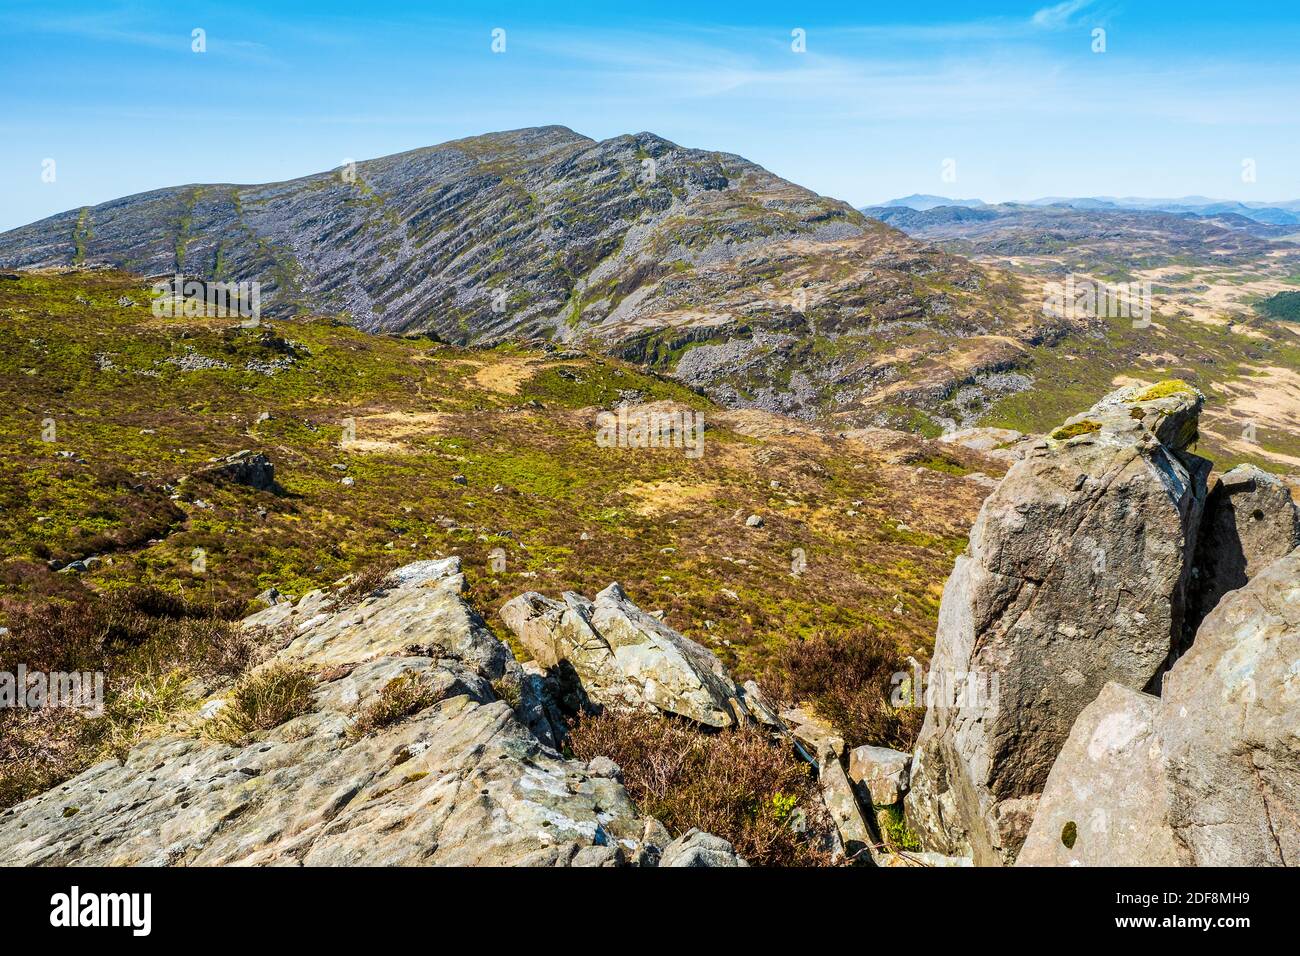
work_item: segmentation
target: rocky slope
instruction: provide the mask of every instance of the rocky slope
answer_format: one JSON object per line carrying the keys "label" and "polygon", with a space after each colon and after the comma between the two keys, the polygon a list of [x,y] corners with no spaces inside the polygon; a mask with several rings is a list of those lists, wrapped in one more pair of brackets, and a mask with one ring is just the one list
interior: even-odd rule
{"label": "rocky slope", "polygon": [[647,132],[596,142],[562,127],[541,127],[460,140],[281,183],[253,186],[214,184],[163,189],[65,213],[0,235],[0,267],[111,266],[147,276],[183,273],[205,280],[259,280],[267,316],[309,312],[342,315],[366,331],[431,332],[457,344],[542,336],[564,342],[581,342],[670,371],[726,403],[810,416],[871,408],[876,417],[945,393],[967,378],[993,372],[1017,351],[1016,341],[1036,338],[1037,309],[1022,307],[1018,293],[1004,278],[909,238],[839,202],[791,184],[739,156],[684,148]]}
{"label": "rocky slope", "polygon": [[[135,747],[123,760],[107,760],[46,794],[0,813],[0,863],[7,865],[657,865],[742,865],[726,842],[705,834],[684,834],[675,842],[659,822],[636,813],[610,760],[582,764],[562,757],[531,731],[526,720],[546,721],[533,684],[463,598],[459,561],[452,559],[405,565],[382,587],[351,608],[320,592],[274,605],[244,623],[285,635],[287,642],[262,668],[289,665],[311,668],[318,682],[306,712],[236,744],[205,738],[202,719],[187,732],[153,739]],[[358,736],[356,717],[402,681],[418,681],[427,695],[410,713]],[[202,712],[214,719],[233,704],[217,695]]]}

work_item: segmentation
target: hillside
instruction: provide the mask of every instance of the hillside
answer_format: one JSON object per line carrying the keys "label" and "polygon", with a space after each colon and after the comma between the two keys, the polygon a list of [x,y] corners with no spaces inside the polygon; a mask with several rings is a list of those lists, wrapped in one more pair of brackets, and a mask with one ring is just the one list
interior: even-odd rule
{"label": "hillside", "polygon": [[[884,629],[899,654],[925,653],[932,639],[940,588],[987,487],[977,472],[998,474],[1006,465],[966,450],[888,431],[846,437],[761,412],[727,410],[673,382],[616,360],[548,347],[470,349],[418,339],[366,334],[328,317],[304,315],[243,329],[235,319],[156,319],[147,307],[148,288],[132,276],[99,272],[13,274],[0,279],[0,443],[1,627],[26,619],[41,651],[72,667],[110,664],[109,700],[129,700],[139,678],[194,667],[176,647],[140,644],[129,626],[120,638],[50,648],[60,626],[75,630],[96,596],[147,586],[229,618],[267,588],[298,596],[365,568],[457,554],[464,563],[469,597],[505,638],[491,611],[523,590],[596,592],[616,579],[640,603],[713,650],[742,676],[758,675],[794,638]],[[595,415],[620,403],[664,402],[702,411],[707,427],[703,457],[689,459],[680,448],[598,448]],[[272,462],[275,486],[260,489],[208,471],[244,448]],[[67,601],[73,620],[42,617]],[[794,549],[802,549],[807,568],[793,575]]]}

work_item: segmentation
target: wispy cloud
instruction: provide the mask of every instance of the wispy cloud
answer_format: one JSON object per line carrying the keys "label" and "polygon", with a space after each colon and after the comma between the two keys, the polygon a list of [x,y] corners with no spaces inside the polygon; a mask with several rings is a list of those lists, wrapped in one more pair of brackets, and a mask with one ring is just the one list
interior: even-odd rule
{"label": "wispy cloud", "polygon": [[1074,15],[1084,9],[1092,5],[1093,0],[1065,0],[1054,5],[1042,8],[1035,12],[1031,18],[1031,23],[1036,27],[1049,30],[1057,30],[1066,28],[1074,25]]}

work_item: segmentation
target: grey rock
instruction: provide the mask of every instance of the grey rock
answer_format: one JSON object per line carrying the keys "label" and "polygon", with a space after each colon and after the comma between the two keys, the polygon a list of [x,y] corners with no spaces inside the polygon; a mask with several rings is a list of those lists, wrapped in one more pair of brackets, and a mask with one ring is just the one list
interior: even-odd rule
{"label": "grey rock", "polygon": [[848,777],[868,795],[872,804],[878,806],[888,806],[897,803],[907,791],[908,786],[911,755],[887,748],[864,745],[849,752]]}
{"label": "grey rock", "polygon": [[828,751],[824,751],[819,760],[818,771],[822,800],[837,830],[845,852],[852,859],[875,847],[875,841],[861,811],[852,785],[838,757]]}
{"label": "grey rock", "polygon": [[1170,823],[1180,843],[1187,847],[1196,865],[1239,866],[1300,865],[1300,677],[1300,549],[1272,564],[1240,589],[1226,594],[1201,625],[1192,646],[1167,675],[1160,709],[1162,737],[1171,793]]}
{"label": "grey rock", "polygon": [[243,450],[227,457],[213,465],[201,470],[196,475],[211,481],[236,483],[264,491],[273,491],[277,489],[274,466],[266,454]]}
{"label": "grey rock", "polygon": [[724,839],[692,828],[663,849],[659,865],[663,867],[747,867],[748,863],[739,856],[732,845]]}
{"label": "grey rock", "polygon": [[[275,605],[250,619],[273,617],[297,635],[271,662],[302,662],[320,675],[311,710],[236,747],[205,739],[196,730],[140,742],[122,760],[106,760],[53,790],[0,813],[0,865],[609,865],[648,858],[645,833],[659,834],[634,808],[621,784],[545,747],[491,688],[510,663],[510,655],[460,596],[463,579],[450,567],[437,579],[423,570],[410,575],[417,583],[400,585],[340,611],[327,596],[313,591],[291,606]],[[355,714],[396,676],[414,670],[435,689],[436,704],[357,740],[348,733]]]}
{"label": "grey rock", "polygon": [[500,609],[503,621],[542,665],[556,670],[563,663],[572,667],[584,693],[592,702],[605,706],[637,708],[650,707],[715,727],[729,727],[748,717],[741,692],[731,680],[715,655],[635,606],[616,582],[598,594],[594,602],[568,592],[561,603],[530,591],[511,600]]}
{"label": "grey rock", "polygon": [[943,692],[928,706],[906,805],[908,823],[929,849],[948,855],[971,855],[979,865],[1011,863],[1027,833],[1035,803],[1077,717],[1110,680],[1134,689],[1156,689],[1167,666],[1184,646],[1187,588],[1210,463],[1160,444],[1157,432],[1178,445],[1193,437],[1200,395],[1183,392],[1151,402],[1134,402],[1131,390],[1120,390],[1084,414],[1099,422],[1098,429],[1064,440],[1049,440],[1012,466],[1001,484],[985,501],[971,533],[968,553],[958,558],[943,595],[929,681]]}
{"label": "grey rock", "polygon": [[1300,546],[1300,516],[1286,483],[1253,465],[1239,465],[1218,478],[1209,492],[1197,548],[1196,624],[1213,609],[1226,593],[1244,586],[1256,573]]}
{"label": "grey rock", "polygon": [[1051,771],[1026,841],[1017,859],[1016,866],[1177,866],[1187,860],[1168,822],[1169,793],[1165,775],[1164,752],[1158,732],[1159,699],[1116,683],[1107,683],[1096,700],[1081,713]]}

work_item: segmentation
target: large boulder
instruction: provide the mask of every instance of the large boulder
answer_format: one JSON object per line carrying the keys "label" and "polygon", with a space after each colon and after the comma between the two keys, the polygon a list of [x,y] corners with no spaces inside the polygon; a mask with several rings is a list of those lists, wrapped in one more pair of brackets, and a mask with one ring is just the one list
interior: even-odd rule
{"label": "large boulder", "polygon": [[1161,706],[1161,728],[1171,796],[1170,825],[1197,865],[1300,865],[1300,662],[1300,551],[1294,551],[1254,577],[1245,587],[1227,594],[1203,622],[1190,649],[1167,675]]}
{"label": "large boulder", "polygon": [[1076,719],[1110,680],[1134,689],[1153,688],[1182,645],[1188,580],[1210,463],[1187,452],[1202,399],[1194,390],[1175,384],[1118,391],[1032,447],[985,502],[971,532],[968,551],[958,559],[943,593],[930,680],[942,690],[930,701],[914,760],[912,788],[905,802],[909,824],[931,851],[972,856],[979,865],[1012,862],[1028,831],[1038,797]]}
{"label": "large boulder", "polygon": [[648,707],[718,728],[729,727],[749,718],[743,691],[734,684],[715,655],[635,606],[616,582],[597,594],[594,603],[568,592],[560,603],[531,592],[516,597],[501,608],[502,620],[540,662],[554,668],[564,663],[572,667],[589,701],[602,706]]}
{"label": "large boulder", "polygon": [[1016,866],[1175,866],[1187,861],[1168,821],[1169,797],[1162,744],[1157,729],[1160,699],[1115,683],[1108,683],[1096,700],[1081,713],[1049,775],[1026,841],[1016,860]]}
{"label": "large boulder", "polygon": [[[564,758],[538,740],[499,692],[519,666],[461,596],[462,579],[455,561],[415,565],[393,576],[393,583],[348,608],[319,591],[268,609],[248,621],[281,631],[289,642],[270,662],[306,666],[318,675],[310,710],[238,747],[205,738],[196,728],[137,744],[122,760],[107,760],[54,789],[0,813],[0,865],[264,864],[291,865],[604,865],[653,862],[668,842],[662,826],[639,815],[615,773]],[[376,699],[394,679],[410,674],[424,682],[434,701],[414,714],[358,738],[352,731],[358,710]]]}
{"label": "large boulder", "polygon": [[1240,465],[1219,477],[1209,492],[1197,548],[1196,624],[1211,612],[1226,593],[1242,587],[1258,572],[1300,546],[1300,516],[1287,485],[1278,478],[1253,465]]}
{"label": "large boulder", "polygon": [[1295,678],[1300,652],[1300,551],[1295,551],[1262,571],[1242,589],[1229,592],[1202,624],[1190,649],[1166,675],[1161,699],[1111,683],[1080,716],[1050,774],[1017,865],[1200,865],[1223,866],[1300,865],[1300,682]]}

